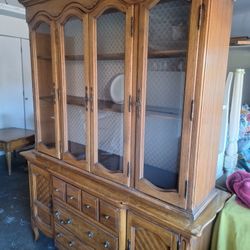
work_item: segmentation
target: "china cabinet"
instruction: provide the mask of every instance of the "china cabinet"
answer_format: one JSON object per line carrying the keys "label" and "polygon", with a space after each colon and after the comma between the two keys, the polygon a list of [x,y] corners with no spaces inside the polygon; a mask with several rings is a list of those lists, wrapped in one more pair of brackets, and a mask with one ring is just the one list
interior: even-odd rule
{"label": "china cabinet", "polygon": [[[225,78],[232,10],[232,0],[85,0],[19,0],[27,8],[27,19],[30,29],[33,75],[34,98],[36,109],[36,149],[22,154],[28,159],[31,194],[32,226],[37,237],[39,230],[54,238],[58,249],[207,249],[213,221],[228,195],[214,188],[221,112]],[[51,201],[52,207],[40,210],[48,216],[39,216],[37,197],[46,194]],[[39,185],[36,175],[37,170],[42,181],[47,186]]]}

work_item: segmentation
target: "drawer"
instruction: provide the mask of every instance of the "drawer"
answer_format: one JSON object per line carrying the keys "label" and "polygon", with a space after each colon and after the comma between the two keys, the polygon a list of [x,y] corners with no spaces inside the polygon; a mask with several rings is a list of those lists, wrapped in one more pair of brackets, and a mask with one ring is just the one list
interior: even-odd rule
{"label": "drawer", "polygon": [[79,240],[70,233],[57,224],[55,224],[55,241],[56,247],[57,245],[59,249],[64,249],[81,250],[94,250],[94,249],[88,246]]}
{"label": "drawer", "polygon": [[86,219],[84,219],[62,207],[55,203],[54,210],[55,208],[55,222],[59,224],[65,229],[71,232],[72,234],[80,239],[88,245],[96,249],[118,249],[118,238],[107,232],[106,232],[97,226],[93,224]]}
{"label": "drawer", "polygon": [[81,191],[80,189],[73,186],[69,184],[66,185],[67,189],[67,193],[66,200],[67,204],[68,204],[77,209],[80,210],[81,206]]}
{"label": "drawer", "polygon": [[56,197],[63,201],[67,200],[66,199],[65,194],[66,196],[66,183],[63,181],[55,177],[53,177],[53,197]]}
{"label": "drawer", "polygon": [[116,232],[118,232],[119,228],[119,209],[114,207],[107,203],[103,201],[100,201],[100,223],[107,227]]}
{"label": "drawer", "polygon": [[94,197],[94,196],[87,193],[83,191],[82,192],[82,212],[92,218],[96,220],[98,220],[98,213],[99,209],[98,204],[98,198]]}

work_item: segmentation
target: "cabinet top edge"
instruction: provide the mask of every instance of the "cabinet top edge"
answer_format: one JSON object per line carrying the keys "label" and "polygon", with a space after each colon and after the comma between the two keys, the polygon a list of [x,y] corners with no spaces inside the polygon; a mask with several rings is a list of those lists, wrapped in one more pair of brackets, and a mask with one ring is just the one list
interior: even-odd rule
{"label": "cabinet top edge", "polygon": [[26,7],[40,3],[48,2],[52,0],[18,0],[19,3]]}
{"label": "cabinet top edge", "polygon": [[[32,6],[37,4],[49,2],[54,2],[52,1],[56,2],[56,0],[18,0],[19,3],[26,7]],[[139,3],[144,1],[146,0],[121,0],[119,1],[131,4]],[[87,2],[93,2],[95,4],[101,1],[102,0],[93,0],[91,1],[91,0]],[[84,3],[84,0],[83,1]]]}

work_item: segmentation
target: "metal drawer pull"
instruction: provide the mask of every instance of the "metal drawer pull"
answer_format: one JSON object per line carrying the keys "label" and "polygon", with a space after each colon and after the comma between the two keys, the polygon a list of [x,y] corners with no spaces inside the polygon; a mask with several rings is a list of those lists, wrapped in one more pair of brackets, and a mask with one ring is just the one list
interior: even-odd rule
{"label": "metal drawer pull", "polygon": [[90,231],[88,233],[87,231],[88,238],[92,239],[94,237],[94,233]]}
{"label": "metal drawer pull", "polygon": [[68,220],[63,221],[65,220],[61,220],[59,221],[61,225],[66,224],[72,224],[72,219],[66,219]]}
{"label": "metal drawer pull", "polygon": [[108,215],[104,215],[105,220],[109,220],[110,216]]}
{"label": "metal drawer pull", "polygon": [[61,233],[57,233],[56,236],[58,238],[62,237],[64,235]]}
{"label": "metal drawer pull", "polygon": [[72,219],[67,219],[65,222],[65,224],[72,224]]}
{"label": "metal drawer pull", "polygon": [[74,199],[74,196],[70,196],[69,199],[72,200]]}
{"label": "metal drawer pull", "polygon": [[90,205],[86,204],[83,206],[87,209],[90,209],[92,207]]}
{"label": "metal drawer pull", "polygon": [[104,245],[104,248],[110,248],[110,244],[109,241],[105,241],[103,245]]}
{"label": "metal drawer pull", "polygon": [[55,188],[55,192],[59,192],[59,189],[57,188]]}
{"label": "metal drawer pull", "polygon": [[55,217],[59,219],[60,215],[60,212],[59,211],[55,211],[54,216],[55,214]]}
{"label": "metal drawer pull", "polygon": [[68,247],[71,247],[76,243],[73,241],[69,241],[68,245],[70,246]]}

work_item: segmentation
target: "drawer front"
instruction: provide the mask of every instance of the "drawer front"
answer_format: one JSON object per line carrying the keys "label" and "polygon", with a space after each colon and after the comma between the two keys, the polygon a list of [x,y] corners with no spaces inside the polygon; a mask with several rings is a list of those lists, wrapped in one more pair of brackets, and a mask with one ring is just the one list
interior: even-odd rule
{"label": "drawer front", "polygon": [[119,209],[114,207],[107,203],[103,201],[100,201],[100,223],[101,223],[105,226],[116,232],[118,232],[119,228]]}
{"label": "drawer front", "polygon": [[82,192],[82,212],[87,215],[96,220],[98,220],[98,210],[99,212],[98,203],[98,198],[94,197],[94,196],[87,193],[83,191]]}
{"label": "drawer front", "polygon": [[55,217],[56,223],[60,224],[64,229],[68,230],[73,234],[90,246],[97,249],[118,249],[118,239],[114,236],[106,232],[99,228],[98,227],[87,220],[80,217],[55,204],[55,212],[56,216]]}
{"label": "drawer front", "polygon": [[69,184],[67,184],[67,196],[66,200],[68,204],[77,209],[80,210],[81,206],[81,190]]}
{"label": "drawer front", "polygon": [[63,181],[55,177],[53,177],[53,196],[58,198],[63,201],[67,200],[66,199],[66,183]]}
{"label": "drawer front", "polygon": [[63,248],[63,249],[82,250],[94,250],[94,249],[88,246],[79,240],[70,233],[57,224],[55,224],[55,240],[56,246],[59,246],[59,249]]}

